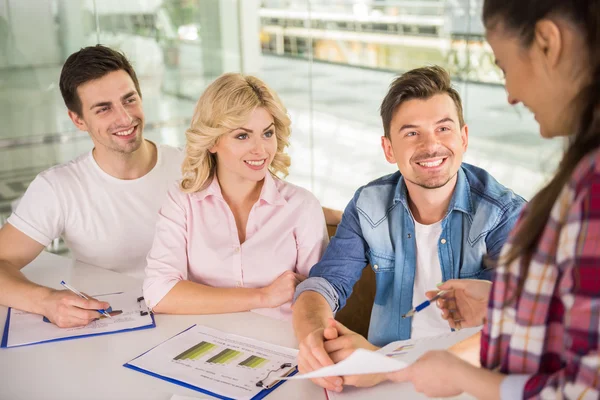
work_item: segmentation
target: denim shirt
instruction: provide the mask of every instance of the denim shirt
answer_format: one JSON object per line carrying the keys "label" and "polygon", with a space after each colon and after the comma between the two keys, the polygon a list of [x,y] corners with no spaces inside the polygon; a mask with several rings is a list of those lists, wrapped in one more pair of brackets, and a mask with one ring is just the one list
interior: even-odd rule
{"label": "denim shirt", "polygon": [[[342,220],[323,257],[311,270],[309,278],[297,286],[294,302],[303,291],[314,291],[323,295],[334,312],[344,306],[367,263],[373,268],[376,278],[376,294],[371,316],[369,331],[369,341],[380,346],[398,340],[405,340],[411,337],[411,318],[401,319],[412,307],[416,260],[415,225],[408,204],[406,184],[399,171],[376,180],[358,189],[353,198],[345,209]],[[446,214],[442,221],[442,233],[438,242],[438,255],[444,281],[451,279],[490,279],[490,271],[484,266],[484,255],[494,259],[498,257],[501,249],[518,217],[525,200],[499,183],[483,169],[463,163],[458,171],[455,189]]]}

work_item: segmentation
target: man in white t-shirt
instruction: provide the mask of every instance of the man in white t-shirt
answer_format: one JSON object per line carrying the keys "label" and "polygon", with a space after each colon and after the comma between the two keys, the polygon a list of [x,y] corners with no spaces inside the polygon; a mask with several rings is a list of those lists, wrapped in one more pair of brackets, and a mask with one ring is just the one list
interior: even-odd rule
{"label": "man in white t-shirt", "polygon": [[12,215],[0,230],[0,304],[43,315],[61,327],[83,326],[100,315],[94,310],[108,308],[108,304],[94,300],[85,300],[68,291],[58,291],[32,283],[19,271],[37,256],[54,238],[63,237],[74,258],[80,261],[137,277],[143,277],[146,257],[152,243],[157,215],[169,185],[179,177],[183,154],[179,149],[153,143],[143,138],[144,118],[140,88],[135,72],[124,55],[104,46],[98,45],[85,48],[71,55],[64,64],[60,79],[60,89],[71,119],[79,130],[88,132],[95,146],[90,152],[64,164],[53,167],[39,174],[31,184]]}

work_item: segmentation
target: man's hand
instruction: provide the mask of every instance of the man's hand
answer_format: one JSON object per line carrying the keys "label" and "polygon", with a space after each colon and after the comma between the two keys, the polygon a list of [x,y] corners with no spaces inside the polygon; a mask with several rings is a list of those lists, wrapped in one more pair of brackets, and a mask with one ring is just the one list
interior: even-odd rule
{"label": "man's hand", "polygon": [[[299,373],[304,374],[334,364],[333,360],[329,356],[324,347],[325,340],[332,340],[337,337],[337,333],[331,330],[326,333],[324,328],[319,328],[306,336],[299,344],[298,365]],[[343,379],[339,377],[327,377],[325,378],[318,378],[312,379],[312,382],[328,390],[339,392],[342,390]]]}
{"label": "man's hand", "polygon": [[274,308],[291,301],[293,297],[296,287],[299,283],[306,279],[304,276],[292,271],[286,271],[279,276],[276,280],[269,285],[261,289],[263,294],[265,306],[267,308]]}
{"label": "man's hand", "polygon": [[[328,340],[324,343],[324,347],[333,362],[337,363],[345,359],[353,353],[358,348],[366,349],[372,351],[378,350],[378,347],[371,344],[367,339],[355,332],[349,329],[331,317],[328,322],[329,326],[324,330],[325,337],[335,337],[334,339]],[[358,387],[371,387],[387,379],[384,374],[360,374],[362,375],[343,376],[343,384]]]}
{"label": "man's hand", "polygon": [[[439,286],[439,290],[447,290],[448,292],[441,298],[437,300],[437,305],[442,311],[442,318],[448,321],[450,327],[458,330],[462,328],[478,326],[484,324],[487,313],[487,307],[492,284],[491,281],[467,279],[460,280],[448,280]],[[438,291],[430,291],[425,294],[429,298],[434,297]]]}
{"label": "man's hand", "polygon": [[86,300],[67,290],[50,290],[48,295],[43,299],[42,303],[43,315],[60,328],[68,328],[72,327],[85,326],[102,315],[95,310],[110,308],[110,305],[106,302],[102,302],[92,298]]}

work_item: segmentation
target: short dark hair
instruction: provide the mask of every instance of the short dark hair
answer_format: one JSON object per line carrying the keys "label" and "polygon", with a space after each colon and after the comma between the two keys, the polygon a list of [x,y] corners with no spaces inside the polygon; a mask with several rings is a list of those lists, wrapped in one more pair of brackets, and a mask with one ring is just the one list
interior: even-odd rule
{"label": "short dark hair", "polygon": [[61,73],[59,84],[60,90],[64,101],[67,108],[81,116],[82,114],[82,105],[76,89],[81,85],[93,80],[98,79],[113,71],[124,70],[131,78],[140,97],[141,93],[136,73],[124,54],[105,46],[98,44],[98,45],[86,47],[70,55],[64,64]]}
{"label": "short dark hair", "polygon": [[384,129],[385,137],[390,138],[390,127],[393,116],[400,105],[405,102],[412,99],[428,99],[437,94],[446,94],[450,96],[456,105],[460,126],[461,128],[465,125],[461,100],[457,91],[452,87],[450,77],[447,71],[441,67],[437,66],[428,66],[411,70],[397,77],[392,83],[388,92],[381,105],[380,112],[382,119]]}

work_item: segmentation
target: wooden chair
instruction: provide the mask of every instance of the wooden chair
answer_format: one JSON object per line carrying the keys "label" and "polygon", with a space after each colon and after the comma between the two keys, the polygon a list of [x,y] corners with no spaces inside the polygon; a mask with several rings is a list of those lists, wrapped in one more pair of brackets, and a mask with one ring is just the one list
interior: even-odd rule
{"label": "wooden chair", "polygon": [[[335,319],[350,329],[367,338],[372,308],[374,303],[376,286],[375,274],[370,265],[363,269],[361,277],[354,287],[351,295],[347,300],[345,307],[337,312]],[[328,232],[330,237],[334,236],[338,225],[327,225]]]}

